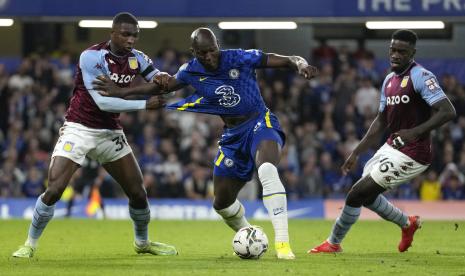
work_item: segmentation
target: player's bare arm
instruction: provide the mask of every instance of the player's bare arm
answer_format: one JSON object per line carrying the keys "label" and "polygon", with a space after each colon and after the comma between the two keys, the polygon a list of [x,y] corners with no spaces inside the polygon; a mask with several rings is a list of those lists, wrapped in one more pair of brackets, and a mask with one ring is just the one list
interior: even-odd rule
{"label": "player's bare arm", "polygon": [[359,154],[364,152],[371,146],[379,141],[380,135],[384,132],[386,125],[386,117],[384,112],[379,112],[376,117],[371,124],[367,132],[359,143],[349,156],[345,161],[341,168],[343,174],[345,175],[352,169],[353,169],[357,162]]}
{"label": "player's bare arm", "polygon": [[267,56],[266,63],[263,67],[287,67],[296,70],[299,74],[307,79],[310,79],[318,75],[318,69],[311,65],[309,65],[307,61],[303,58],[299,56],[285,56],[271,53],[267,53],[266,56]]}
{"label": "player's bare arm", "polygon": [[164,107],[166,104],[166,100],[162,97],[164,96],[151,96],[146,102],[146,109],[149,110],[158,109]]}
{"label": "player's bare arm", "polygon": [[118,86],[107,76],[101,75],[96,78],[92,83],[94,89],[98,91],[100,95],[115,97],[124,98],[135,95],[161,95],[167,92],[162,91],[160,87],[156,82],[150,83],[146,83],[133,87],[122,88]]}
{"label": "player's bare arm", "polygon": [[456,113],[455,109],[447,97],[435,103],[432,107],[434,112],[430,119],[412,129],[402,129],[393,134],[397,137],[395,138],[400,137],[401,144],[403,145],[407,144],[428,133],[432,130],[437,128],[451,120],[456,117]]}
{"label": "player's bare arm", "polygon": [[161,74],[158,74],[155,76],[153,81],[158,84],[165,93],[176,91],[186,86],[185,84],[179,83],[179,82],[175,77],[165,73]]}
{"label": "player's bare arm", "polygon": [[124,88],[118,87],[111,79],[106,76],[100,76],[96,78],[93,82],[94,89],[98,91],[101,95],[106,96],[125,98],[136,95],[162,95],[170,92],[175,91],[183,87],[184,85],[178,83],[176,79],[172,76],[166,73],[159,73],[153,78],[153,82],[149,83],[145,83],[137,86]]}

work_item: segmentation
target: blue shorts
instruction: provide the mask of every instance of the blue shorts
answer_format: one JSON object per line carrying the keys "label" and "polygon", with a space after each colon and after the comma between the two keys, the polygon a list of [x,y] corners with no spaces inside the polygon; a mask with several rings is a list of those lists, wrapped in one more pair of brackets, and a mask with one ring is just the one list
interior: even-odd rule
{"label": "blue shorts", "polygon": [[285,136],[275,115],[268,111],[267,112],[232,128],[225,128],[223,135],[219,142],[219,149],[214,162],[214,175],[228,177],[241,180],[245,182],[251,180],[255,167],[255,153],[261,141],[266,140],[276,141],[283,148],[285,141]]}

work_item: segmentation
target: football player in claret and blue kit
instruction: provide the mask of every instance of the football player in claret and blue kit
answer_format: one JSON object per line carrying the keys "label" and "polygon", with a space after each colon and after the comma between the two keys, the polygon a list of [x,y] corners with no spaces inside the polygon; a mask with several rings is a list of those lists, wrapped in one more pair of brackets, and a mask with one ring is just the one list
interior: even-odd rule
{"label": "football player in claret and blue kit", "polygon": [[218,115],[223,119],[225,126],[223,134],[219,142],[219,149],[214,162],[214,208],[234,231],[250,226],[244,215],[244,208],[237,198],[238,193],[247,181],[251,180],[253,174],[256,169],[263,188],[263,201],[270,217],[275,231],[275,248],[278,259],[295,259],[289,243],[286,192],[278,174],[277,166],[280,159],[280,153],[285,141],[285,136],[280,127],[278,119],[265,105],[258,86],[255,70],[259,68],[281,67],[293,69],[305,78],[310,79],[317,74],[317,69],[308,64],[306,60],[298,56],[285,56],[263,52],[255,49],[249,50],[236,49],[220,50],[217,39],[209,28],[198,28],[191,34],[191,50],[194,56],[192,60],[181,67],[175,76],[160,74],[155,79],[157,83],[122,89],[115,86],[105,77],[95,81],[95,89],[105,91],[101,94],[122,97],[138,94],[158,94],[179,89],[186,86],[192,86],[196,92],[179,102],[167,106],[168,109]]}
{"label": "football player in claret and blue kit", "polygon": [[91,47],[82,52],[78,65],[73,94],[65,117],[66,121],[60,131],[60,135],[54,149],[48,175],[48,186],[45,192],[38,198],[35,206],[27,240],[23,246],[13,253],[13,257],[29,258],[33,257],[37,247],[39,237],[54,214],[55,204],[60,198],[74,173],[84,163],[86,156],[99,162],[106,170],[121,186],[129,199],[129,213],[134,225],[135,239],[134,248],[137,253],[147,253],[157,255],[176,255],[177,251],[174,246],[156,242],[151,242],[148,237],[148,226],[150,219],[150,211],[141,171],[130,147],[127,142],[118,118],[120,112],[125,112],[149,109],[156,109],[163,106],[163,100],[153,96],[147,100],[126,100],[118,98],[104,97],[92,88],[92,80],[101,75],[106,75],[117,87],[128,87],[136,75],[142,76],[146,81],[150,81],[159,71],[153,67],[152,61],[143,53],[133,48],[139,36],[139,28],[137,20],[131,13],[118,13],[114,18],[111,33],[111,39]]}
{"label": "football player in claret and blue kit", "polygon": [[416,49],[417,34],[410,30],[399,30],[393,33],[389,50],[390,64],[393,72],[387,75],[381,89],[381,95],[378,114],[363,138],[346,160],[342,167],[344,175],[356,165],[359,154],[378,142],[381,134],[387,130],[389,135],[387,140],[384,144],[366,164],[364,168],[362,178],[356,182],[348,194],[340,216],[336,219],[329,237],[320,245],[310,250],[309,253],[331,253],[342,252],[341,242],[352,226],[358,219],[362,206],[371,210],[384,219],[398,225],[401,229],[401,240],[398,246],[398,251],[404,252],[411,246],[415,232],[421,225],[420,216],[409,216],[395,206],[384,197],[382,193],[414,178],[426,170],[431,162],[432,158],[432,146],[430,132],[451,120],[455,117],[455,109],[439,85],[437,79],[432,73],[414,61]]}

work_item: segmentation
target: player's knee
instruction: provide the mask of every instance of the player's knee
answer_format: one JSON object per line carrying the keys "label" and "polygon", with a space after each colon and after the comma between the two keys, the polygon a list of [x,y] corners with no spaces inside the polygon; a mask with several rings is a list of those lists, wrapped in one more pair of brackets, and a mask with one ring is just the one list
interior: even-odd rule
{"label": "player's knee", "polygon": [[46,190],[42,197],[42,202],[49,206],[50,206],[56,203],[61,197],[64,190],[59,187],[55,186],[49,186]]}
{"label": "player's knee", "polygon": [[366,197],[363,203],[363,206],[368,206],[374,203],[376,199],[379,195],[380,194],[373,194],[375,195],[371,195],[367,197]]}
{"label": "player's knee", "polygon": [[236,199],[234,202],[226,206],[227,205],[222,205],[218,206],[218,209],[214,204],[214,207],[215,211],[225,219],[239,217],[243,217],[245,214],[245,210],[241,203]]}
{"label": "player's knee", "polygon": [[258,175],[261,183],[263,187],[263,194],[265,195],[285,192],[284,186],[283,185],[280,180],[277,168],[273,164],[266,162],[261,165],[258,169]]}
{"label": "player's knee", "polygon": [[213,206],[216,211],[224,209],[230,206],[234,203],[236,199],[235,198],[231,200],[225,200],[223,197],[223,199],[217,196],[216,195],[213,202]]}
{"label": "player's knee", "polygon": [[140,190],[132,192],[132,193],[128,195],[129,201],[131,206],[138,209],[145,208],[147,205],[147,194],[145,190],[146,189],[140,189]]}
{"label": "player's knee", "polygon": [[351,189],[348,194],[346,198],[346,205],[353,207],[360,207],[363,205],[364,201],[364,197],[363,195],[359,190],[355,189]]}

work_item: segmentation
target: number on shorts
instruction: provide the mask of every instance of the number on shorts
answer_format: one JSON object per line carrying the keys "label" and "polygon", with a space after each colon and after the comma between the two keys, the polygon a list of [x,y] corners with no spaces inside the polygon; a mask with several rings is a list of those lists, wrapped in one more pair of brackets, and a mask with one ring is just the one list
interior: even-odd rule
{"label": "number on shorts", "polygon": [[119,135],[121,136],[118,136],[112,139],[118,147],[115,151],[117,152],[123,149],[125,144],[127,144],[127,143],[123,135]]}
{"label": "number on shorts", "polygon": [[387,158],[384,159],[379,162],[381,163],[379,167],[380,172],[384,173],[388,171],[390,167],[394,167],[393,163],[387,160],[389,159]]}

